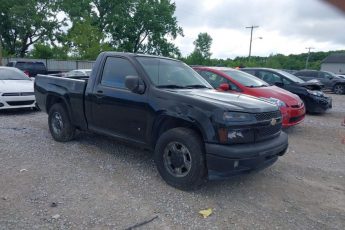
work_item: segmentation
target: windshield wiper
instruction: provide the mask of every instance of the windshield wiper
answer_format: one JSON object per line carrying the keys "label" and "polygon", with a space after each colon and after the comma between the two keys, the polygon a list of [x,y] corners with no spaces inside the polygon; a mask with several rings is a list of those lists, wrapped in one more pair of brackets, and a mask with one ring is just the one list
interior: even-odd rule
{"label": "windshield wiper", "polygon": [[268,86],[266,85],[259,85],[253,86],[255,85],[250,85],[246,87],[253,88],[266,87]]}
{"label": "windshield wiper", "polygon": [[210,88],[204,85],[198,84],[194,84],[196,85],[186,85],[185,88]]}
{"label": "windshield wiper", "polygon": [[183,89],[186,87],[178,85],[171,84],[169,85],[160,85],[156,87],[159,88],[164,88],[179,89]]}

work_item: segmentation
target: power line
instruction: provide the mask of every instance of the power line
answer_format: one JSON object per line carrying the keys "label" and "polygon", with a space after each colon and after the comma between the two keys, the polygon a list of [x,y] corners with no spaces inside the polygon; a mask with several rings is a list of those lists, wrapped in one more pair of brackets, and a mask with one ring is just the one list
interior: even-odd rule
{"label": "power line", "polygon": [[252,42],[253,30],[259,27],[260,26],[256,26],[252,25],[253,26],[245,27],[247,29],[251,29],[250,40],[249,53],[248,57],[248,61],[250,61],[251,54]]}

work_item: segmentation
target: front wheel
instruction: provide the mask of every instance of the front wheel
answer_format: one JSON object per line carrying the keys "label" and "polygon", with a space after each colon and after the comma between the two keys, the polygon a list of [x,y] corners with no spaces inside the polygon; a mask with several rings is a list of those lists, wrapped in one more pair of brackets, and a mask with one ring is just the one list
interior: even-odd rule
{"label": "front wheel", "polygon": [[167,184],[182,190],[191,190],[196,189],[202,185],[206,180],[207,173],[205,161],[205,155],[202,141],[199,135],[193,130],[185,128],[174,128],[166,132],[158,139],[155,150],[154,160],[161,177],[165,180]]}
{"label": "front wheel", "polygon": [[58,104],[54,104],[49,111],[48,117],[48,121],[50,132],[54,140],[61,142],[65,142],[69,141],[73,139],[75,135],[75,128],[72,124],[68,115],[67,111],[63,105],[59,103]]}
{"label": "front wheel", "polygon": [[345,86],[340,84],[336,84],[338,85],[335,85],[333,89],[334,93],[339,94],[344,94],[345,90]]}

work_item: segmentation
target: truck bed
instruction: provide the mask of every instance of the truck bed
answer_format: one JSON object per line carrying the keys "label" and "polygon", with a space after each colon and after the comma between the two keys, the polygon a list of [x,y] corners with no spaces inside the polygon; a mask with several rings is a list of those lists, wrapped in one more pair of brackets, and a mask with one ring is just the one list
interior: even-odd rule
{"label": "truck bed", "polygon": [[84,100],[85,91],[87,84],[87,79],[78,79],[58,77],[47,75],[37,75],[34,82],[36,100],[41,109],[42,110],[48,112],[51,104],[57,98],[62,99],[68,108],[69,113],[72,123],[77,127],[83,129],[87,128],[87,123],[84,111],[85,111]]}

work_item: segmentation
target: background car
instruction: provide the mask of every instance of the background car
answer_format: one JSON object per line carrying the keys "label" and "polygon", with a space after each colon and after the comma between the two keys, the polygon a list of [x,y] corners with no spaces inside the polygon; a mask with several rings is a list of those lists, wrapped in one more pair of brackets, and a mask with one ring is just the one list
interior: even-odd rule
{"label": "background car", "polygon": [[345,79],[345,75],[336,75],[339,77]]}
{"label": "background car", "polygon": [[325,88],[332,90],[334,93],[339,94],[344,94],[345,92],[345,79],[341,78],[334,74],[335,73],[325,71],[307,70],[300,70],[302,71],[297,71],[294,75],[306,81],[314,79],[318,80],[325,85]]}
{"label": "background car", "polygon": [[78,70],[73,70],[66,73],[65,72],[65,77],[89,77],[91,75],[92,69],[76,69]]}
{"label": "background car", "polygon": [[31,107],[36,108],[35,102],[34,89],[34,82],[26,75],[21,71],[16,68],[10,67],[0,67],[0,109],[29,108]]}
{"label": "background car", "polygon": [[261,98],[264,98],[275,104],[279,107],[283,117],[283,127],[287,127],[295,125],[303,121],[305,114],[305,108],[303,103],[298,96],[280,88],[275,86],[271,86],[265,82],[247,73],[230,68],[222,67],[193,67],[197,72],[215,88],[234,93],[241,93]]}
{"label": "background car", "polygon": [[307,82],[293,75],[281,70],[272,69],[268,68],[242,68],[241,70],[248,73],[253,75],[263,80],[271,85],[275,85],[286,90],[298,95],[303,101],[305,105],[307,112],[312,113],[323,113],[328,109],[332,108],[332,98],[325,95],[321,90],[322,87],[316,82]]}
{"label": "background car", "polygon": [[24,73],[30,77],[34,77],[38,74],[47,74],[47,70],[46,67],[43,62],[38,62],[20,61],[15,61],[13,62],[9,62],[6,66],[10,67],[14,67],[19,69],[23,71]]}

